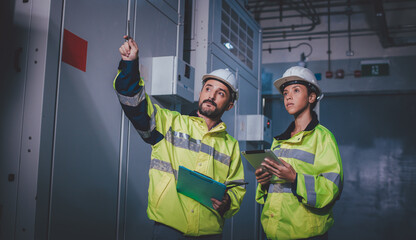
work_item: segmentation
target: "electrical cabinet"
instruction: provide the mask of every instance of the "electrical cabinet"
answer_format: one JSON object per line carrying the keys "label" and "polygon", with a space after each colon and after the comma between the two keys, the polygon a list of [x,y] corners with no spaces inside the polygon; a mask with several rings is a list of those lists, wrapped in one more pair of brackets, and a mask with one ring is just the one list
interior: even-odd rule
{"label": "electrical cabinet", "polygon": [[272,129],[271,124],[271,120],[267,117],[263,115],[238,115],[238,129],[239,127],[238,136],[238,141],[245,141],[262,142],[271,143],[272,138],[271,129]]}
{"label": "electrical cabinet", "polygon": [[184,61],[175,56],[165,56],[163,57],[156,57],[152,58],[152,80],[151,95],[162,99],[162,100],[179,103],[194,102],[194,87],[195,69]]}

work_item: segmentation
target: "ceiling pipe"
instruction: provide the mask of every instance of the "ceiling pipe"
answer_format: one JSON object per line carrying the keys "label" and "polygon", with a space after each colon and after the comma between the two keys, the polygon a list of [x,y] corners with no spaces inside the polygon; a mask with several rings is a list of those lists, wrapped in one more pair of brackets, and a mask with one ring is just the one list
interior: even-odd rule
{"label": "ceiling pipe", "polygon": [[[259,17],[258,20],[271,20],[280,18],[280,16],[271,16],[267,17]],[[334,12],[335,11],[331,12],[331,15],[345,15],[346,13],[346,11],[338,11]],[[288,19],[289,18],[299,18],[303,16],[301,15],[286,15],[282,18]],[[322,17],[320,16],[325,16],[328,14],[325,12],[320,12],[322,13],[317,13],[317,16]],[[354,14],[364,14],[364,11],[355,11]],[[405,9],[401,9],[403,10],[407,10],[407,8]],[[388,11],[387,9],[386,11]]]}
{"label": "ceiling pipe", "polygon": [[[308,24],[289,25],[278,27],[266,28],[262,28],[264,34],[271,34],[266,32],[269,30],[284,29],[291,29],[296,32],[305,32],[312,31],[316,25],[320,24],[320,20],[319,16],[316,12],[316,10],[312,7],[312,3],[309,1],[302,0],[303,5],[300,3],[288,3],[290,7],[300,13],[300,16],[308,19],[312,22]],[[261,2],[257,2],[256,6],[256,10],[252,11],[254,14],[257,21],[260,21],[260,12],[268,11],[263,7],[268,4],[263,4],[261,8],[259,6]],[[275,18],[283,19],[283,0],[279,0],[279,16]],[[296,28],[302,28],[305,27],[309,27],[308,29],[298,30],[294,30]]]}
{"label": "ceiling pipe", "polygon": [[[284,38],[287,40],[291,40],[287,38],[294,37],[306,36],[321,35],[328,35],[328,31],[323,31],[319,32],[315,32],[306,34],[278,34],[266,36],[264,36],[262,37],[267,39],[271,38]],[[359,32],[375,32],[374,29],[371,29],[367,28],[365,29],[358,29],[352,30],[350,31],[356,33]],[[335,30],[330,32],[332,33],[330,34],[341,34],[348,33],[348,30]]]}
{"label": "ceiling pipe", "polygon": [[[279,29],[293,29],[289,32],[291,33],[302,32],[308,32],[314,30],[317,24],[313,24],[314,23],[310,24],[296,25],[277,27],[276,29],[275,27],[262,29],[263,31],[263,36],[273,34],[280,34],[287,35],[285,34],[289,31],[274,31],[272,30]],[[305,27],[309,27],[309,28],[301,30],[293,30],[296,29],[303,28]]]}
{"label": "ceiling pipe", "polygon": [[305,4],[310,11],[311,9],[312,15],[312,16],[317,18],[319,22],[319,15],[317,13],[316,9],[313,5],[313,3],[309,0],[303,0],[304,4],[304,6]]}
{"label": "ceiling pipe", "polygon": [[[331,38],[330,25],[330,0],[328,0],[328,52],[327,50],[328,58],[328,72],[331,72],[331,47],[330,43]],[[332,73],[331,74],[332,76]]]}
{"label": "ceiling pipe", "polygon": [[[290,41],[292,36],[293,37],[297,37],[319,35],[327,35],[329,31],[323,31],[319,32],[315,32],[306,34],[279,34],[273,35],[269,34],[268,36],[263,36],[263,39],[280,38],[284,39],[284,41]],[[405,33],[416,32],[416,25],[413,25],[409,26],[403,26],[391,27],[389,28],[389,32],[393,34],[401,33]],[[349,31],[352,33],[365,32],[369,32],[374,33],[371,35],[375,35],[377,33],[377,29],[374,29],[367,28],[363,29],[354,29]],[[335,30],[330,32],[332,33],[330,34],[341,34],[348,33],[348,30]]]}
{"label": "ceiling pipe", "polygon": [[[404,46],[416,45],[415,39],[408,40],[404,40],[399,37],[392,37],[392,34],[397,34],[415,31],[413,27],[402,26],[390,27],[384,24],[385,18],[385,12],[392,11],[409,10],[415,9],[415,7],[400,7],[385,9],[382,4],[390,2],[394,3],[401,2],[413,2],[410,0],[378,0],[356,1],[352,0],[344,1],[341,3],[333,0],[329,1],[325,0],[313,0],[314,5],[311,3],[303,1],[306,6],[313,6],[313,8],[328,7],[340,6],[365,5],[374,4],[376,8],[380,9],[380,5],[384,13],[378,18],[379,28],[375,30],[367,30],[370,31],[375,31],[379,33],[380,41],[384,41],[383,47]],[[315,27],[316,21],[310,24],[281,26],[277,27],[270,27],[263,30],[263,42],[281,42],[294,41],[293,37],[302,36],[306,36],[303,38],[296,38],[296,40],[303,40],[322,39],[322,37],[311,37],[311,35],[328,34],[328,51],[331,51],[330,38],[341,37],[343,36],[334,36],[330,34],[341,34],[346,32],[344,31],[336,31],[332,32],[329,30],[326,32],[312,33],[312,31]],[[346,31],[349,43],[349,51],[351,51],[351,37],[376,35],[375,33],[353,34],[354,33],[366,31],[365,29],[351,30],[351,15],[365,13],[362,11],[347,12],[350,10],[345,11],[331,12],[312,13],[309,10],[309,15],[322,16],[328,15],[329,20],[330,15],[339,14],[346,14],[348,17],[348,31]],[[276,0],[279,4],[279,9],[280,13],[279,20],[291,17],[306,17],[304,12],[299,15],[284,15],[283,10],[288,8],[284,8],[282,4],[285,0]],[[256,9],[264,9],[271,5],[265,4],[268,1],[254,1],[258,7]],[[316,3],[321,3],[327,1],[326,5]],[[300,29],[303,27],[310,27],[306,29]],[[260,12],[257,15],[260,20]],[[315,19],[317,18],[311,17],[307,19]],[[264,6],[259,7],[262,2]],[[274,19],[277,17],[270,17],[270,19]],[[283,31],[272,31],[281,29]],[[293,5],[291,5],[290,9],[293,9]],[[297,29],[299,30],[290,30],[288,29]],[[277,6],[275,2],[273,6]],[[299,6],[298,2],[295,6]],[[276,38],[283,38],[281,39],[274,39]],[[382,28],[383,26],[388,28]]]}
{"label": "ceiling pipe", "polygon": [[346,56],[354,56],[354,52],[351,49],[351,19],[352,9],[350,5],[350,0],[348,0],[347,14],[348,18],[348,50],[346,52]]}
{"label": "ceiling pipe", "polygon": [[[262,3],[262,6],[271,9],[267,11],[276,11],[277,7],[276,1],[272,1],[269,0],[265,1],[256,1],[245,5],[248,10],[252,9],[250,8],[255,8],[257,5]],[[284,7],[283,11],[294,10],[298,10],[297,8],[290,4],[290,3],[295,2],[297,2],[292,0],[293,1],[286,1],[286,3],[287,7]],[[326,4],[317,5],[316,3],[320,1],[313,0],[315,1],[307,1],[311,3],[311,7],[316,8],[315,6],[318,6],[318,8],[326,8]],[[341,1],[340,3],[333,3],[334,8],[335,7],[340,6],[346,6],[345,1]],[[357,2],[355,3],[356,5],[371,4],[370,0],[366,1],[368,2]],[[314,6],[312,3],[312,2],[316,4]],[[303,0],[301,1],[304,2]]]}
{"label": "ceiling pipe", "polygon": [[294,25],[296,24],[282,26],[276,27],[266,27],[262,28],[262,31],[267,31],[281,29],[294,29],[302,27],[313,27],[317,24],[311,23],[307,23],[309,24],[300,24]]}
{"label": "ceiling pipe", "polygon": [[[262,17],[258,17],[257,20],[270,20],[284,18],[284,19],[291,18],[298,18],[302,17],[302,15],[296,14],[297,15],[294,14],[290,15],[285,15],[281,17],[280,15],[278,16]],[[394,8],[384,9],[385,12],[400,11],[409,10],[415,10],[416,8],[416,7],[405,7],[407,8],[401,7],[396,7],[398,8]],[[347,13],[345,10],[343,11],[331,11],[331,15],[333,16],[336,15],[346,15]],[[317,13],[317,16],[321,17],[323,16],[327,16],[327,12],[319,12],[321,13]],[[356,10],[351,14],[365,14],[365,12],[364,11],[360,11]]]}
{"label": "ceiling pipe", "polygon": [[[327,36],[324,36],[320,37],[316,37],[298,38],[287,39],[277,40],[268,40],[262,42],[264,43],[282,42],[295,41],[307,41],[323,39],[327,39]],[[351,37],[371,36],[376,35],[376,33],[375,33],[365,33],[361,34],[352,34]],[[332,35],[331,37],[332,39],[337,38],[346,38],[349,36],[347,35],[340,35],[334,36]]]}
{"label": "ceiling pipe", "polygon": [[301,6],[301,4],[289,2],[289,7],[290,5],[293,9],[301,14],[301,16],[305,17],[314,22],[320,22],[319,16],[317,16],[317,13],[315,9],[312,4],[308,1],[305,1],[303,0],[303,6]]}
{"label": "ceiling pipe", "polygon": [[[324,36],[320,37],[311,37],[295,38],[275,40],[263,40],[263,43],[284,42],[293,41],[308,41],[322,39],[327,39],[327,36]],[[394,38],[395,42],[395,46],[405,46],[416,45],[416,40],[414,41],[404,41],[399,38]],[[375,32],[369,32],[367,33],[351,34],[351,38],[352,37],[373,36],[378,34]],[[345,34],[343,35],[338,35],[334,36],[332,33],[331,37],[332,39],[337,38],[346,38],[349,36]],[[408,32],[416,32],[414,31],[405,31]],[[299,36],[303,36],[305,35],[301,35]],[[403,31],[399,32],[402,33]]]}
{"label": "ceiling pipe", "polygon": [[[301,14],[300,16],[304,17],[310,20],[312,22],[308,24],[288,25],[277,27],[266,27],[262,28],[263,35],[273,34],[280,33],[284,33],[287,31],[274,31],[272,30],[283,29],[291,29],[290,33],[297,32],[309,32],[315,29],[316,25],[320,24],[320,19],[316,12],[316,11],[312,6],[312,2],[303,0],[303,5],[296,3],[295,4],[289,3],[290,7],[294,6],[293,9],[295,9]],[[303,28],[307,26],[307,29],[295,30],[296,29]],[[283,12],[281,12],[280,17],[281,19],[283,16]],[[282,0],[279,2],[282,3]]]}
{"label": "ceiling pipe", "polygon": [[[268,0],[266,1],[249,1],[248,5],[247,3],[246,5],[246,9],[253,13],[257,11],[266,12],[274,12],[278,11],[278,9],[275,2]],[[354,6],[373,5],[373,0],[361,0],[357,1],[351,1],[351,5]],[[312,5],[310,6],[314,8],[314,9],[327,8],[327,4],[326,3],[322,4],[317,4],[323,2],[327,2],[326,0],[320,1],[318,1],[314,0]],[[414,0],[383,0],[383,3],[399,3],[414,2]],[[346,7],[348,4],[344,1],[340,1],[336,2],[332,1],[331,6],[334,7]],[[267,10],[251,10],[256,7],[260,3],[267,3],[262,5],[263,7],[270,8]],[[292,10],[296,10],[295,8],[291,7],[287,7],[283,8],[283,10],[284,11]]]}
{"label": "ceiling pipe", "polygon": [[383,4],[382,0],[374,0],[374,4],[375,18],[378,28],[379,39],[382,46],[384,48],[392,47],[393,45],[393,41],[390,36],[388,27],[383,6]]}
{"label": "ceiling pipe", "polygon": [[305,55],[305,58],[310,56],[311,55],[313,50],[312,46],[309,43],[304,42],[297,44],[298,45],[292,47],[292,46],[287,47],[273,48],[270,47],[265,49],[262,49],[262,51],[269,51],[270,54],[273,50],[288,50],[289,52],[293,49],[297,48],[303,45],[308,46],[310,50],[308,54]]}

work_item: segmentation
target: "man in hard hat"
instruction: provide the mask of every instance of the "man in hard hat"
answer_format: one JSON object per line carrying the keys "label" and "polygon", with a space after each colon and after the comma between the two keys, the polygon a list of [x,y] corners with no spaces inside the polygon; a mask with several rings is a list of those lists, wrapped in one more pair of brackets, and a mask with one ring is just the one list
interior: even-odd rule
{"label": "man in hard hat", "polygon": [[[281,161],[282,165],[271,159],[265,159],[263,166],[255,171],[256,177],[259,184],[256,193],[256,200],[264,206],[261,217],[263,227],[268,239],[328,239],[328,231],[334,222],[332,211],[332,207],[341,194],[343,181],[343,175],[342,164],[337,144],[333,134],[326,128],[319,124],[316,114],[313,110],[318,101],[322,99],[323,95],[314,75],[308,68],[296,66],[288,69],[281,78],[275,81],[274,85],[283,96],[285,108],[289,114],[294,116],[294,120],[284,133],[274,138],[271,148],[275,154]],[[281,180],[270,182],[273,175],[277,176]]]}
{"label": "man in hard hat", "polygon": [[203,76],[203,86],[200,93],[198,109],[189,115],[183,115],[177,112],[162,108],[156,104],[152,104],[151,100],[144,90],[144,82],[140,77],[138,69],[138,47],[135,41],[131,38],[119,48],[122,60],[119,66],[119,70],[114,82],[114,86],[124,112],[145,142],[149,143],[152,147],[151,159],[149,173],[148,203],[147,214],[150,219],[154,221],[153,239],[188,239],[192,239],[200,237],[206,239],[221,239],[224,219],[229,218],[238,212],[245,192],[245,187],[239,186],[229,189],[224,195],[222,200],[211,199],[214,210],[204,206],[192,199],[177,192],[176,185],[179,166],[194,170],[226,185],[231,182],[238,185],[244,182],[244,172],[238,142],[226,132],[226,125],[221,120],[223,113],[231,109],[238,97],[235,75],[227,69],[220,69]]}

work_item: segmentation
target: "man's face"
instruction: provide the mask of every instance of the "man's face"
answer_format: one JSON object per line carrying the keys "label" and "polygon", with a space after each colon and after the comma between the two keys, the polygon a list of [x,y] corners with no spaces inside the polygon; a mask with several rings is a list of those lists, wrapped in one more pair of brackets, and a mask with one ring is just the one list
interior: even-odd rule
{"label": "man's face", "polygon": [[299,114],[305,110],[309,105],[315,101],[316,101],[316,94],[314,93],[308,94],[308,92],[307,87],[301,84],[294,84],[287,86],[283,91],[284,101],[285,107],[288,113],[295,116]]}
{"label": "man's face", "polygon": [[207,117],[212,119],[221,118],[222,114],[226,111],[230,110],[233,106],[233,104],[230,100],[231,98],[231,94],[228,89],[226,85],[219,81],[210,79],[206,81],[200,93],[199,102],[199,113]]}

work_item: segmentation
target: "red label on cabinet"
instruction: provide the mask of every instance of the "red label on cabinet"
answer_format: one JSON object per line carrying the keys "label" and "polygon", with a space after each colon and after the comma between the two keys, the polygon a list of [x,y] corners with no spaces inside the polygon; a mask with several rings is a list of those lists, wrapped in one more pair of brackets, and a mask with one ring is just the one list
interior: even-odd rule
{"label": "red label on cabinet", "polygon": [[83,39],[69,31],[65,29],[64,31],[64,35],[62,51],[62,61],[68,64],[85,72],[86,72],[87,51],[88,43],[87,41]]}

